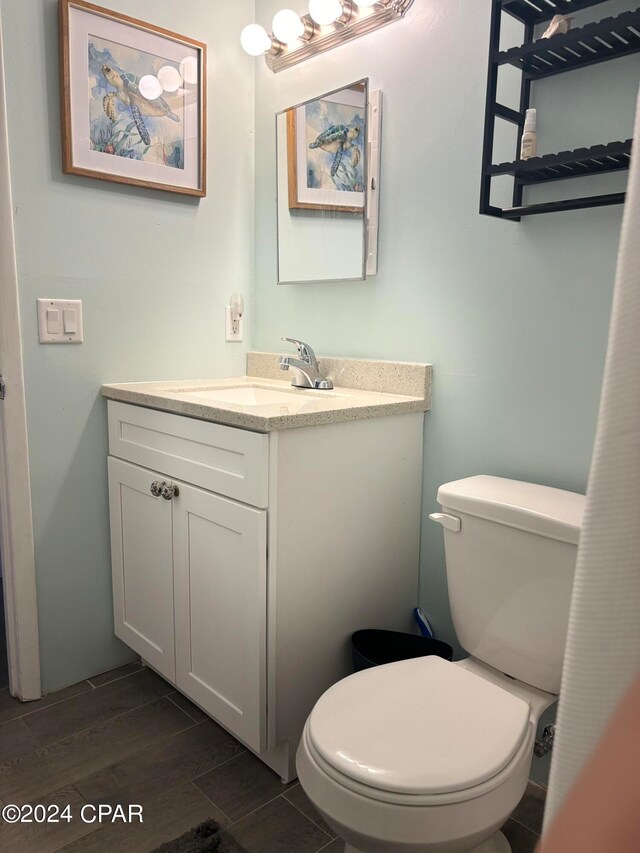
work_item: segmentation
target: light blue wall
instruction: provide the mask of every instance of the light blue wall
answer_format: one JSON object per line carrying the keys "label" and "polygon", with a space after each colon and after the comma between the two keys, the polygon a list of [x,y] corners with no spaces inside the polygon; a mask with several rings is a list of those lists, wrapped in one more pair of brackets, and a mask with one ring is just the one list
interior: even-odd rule
{"label": "light blue wall", "polygon": [[[256,95],[256,348],[279,351],[283,334],[310,341],[319,353],[425,361],[434,364],[433,409],[426,420],[420,600],[440,637],[454,641],[448,603],[441,529],[425,520],[435,508],[438,484],[477,473],[500,475],[581,491],[586,487],[596,421],[621,218],[621,207],[532,217],[518,224],[478,216],[478,206],[490,1],[417,0],[404,21],[275,76],[258,61]],[[365,76],[384,93],[379,274],[365,283],[276,286],[276,237],[274,112]],[[557,97],[549,82],[538,103],[542,152],[630,137],[640,68],[637,56],[564,76]],[[257,0],[257,21],[267,26],[281,4],[278,0]],[[588,195],[590,189],[566,181],[559,191]],[[589,121],[589,139],[582,141],[575,129]]]}
{"label": "light blue wall", "polygon": [[[580,490],[585,488],[597,411],[621,213],[618,208],[551,215],[512,224],[477,216],[489,10],[489,0],[417,0],[406,21],[275,76],[263,66],[241,54],[236,36],[253,15],[253,0],[225,3],[223,16],[212,0],[119,0],[110,6],[209,43],[209,196],[200,202],[60,174],[56,0],[0,0],[5,39],[13,184],[25,360],[44,687],[51,690],[128,660],[131,652],[113,638],[105,471],[106,419],[98,387],[108,381],[224,375],[241,371],[247,345],[278,350],[282,334],[308,338],[320,352],[429,361],[435,365],[434,402],[426,427],[424,515],[433,509],[439,483],[483,471]],[[275,111],[366,76],[384,95],[380,274],[366,283],[276,287]],[[639,65],[637,56],[547,82],[538,105],[541,143],[551,149],[630,136]],[[83,299],[86,342],[77,348],[38,345],[34,300],[41,295]],[[440,530],[424,523],[421,602],[441,636],[452,640]],[[251,301],[245,345],[224,344],[221,312],[229,293],[238,289],[250,297],[254,271],[254,82],[255,86],[255,307]],[[257,0],[257,20],[267,25],[281,0]],[[290,0],[292,7],[304,12],[303,0]]]}
{"label": "light blue wall", "polygon": [[[57,12],[56,0],[2,0],[14,203],[26,381],[43,684],[45,691],[58,688],[130,660],[133,653],[113,637],[106,483],[106,406],[100,395],[101,383],[156,378],[210,377],[243,371],[246,344],[224,344],[224,304],[233,290],[250,294],[253,263],[253,184],[254,62],[239,49],[238,32],[253,15],[253,0],[226,2],[223,16],[210,0],[113,0],[108,7],[209,43],[209,196],[201,201],[61,174],[58,81]],[[85,343],[80,346],[41,346],[37,341],[36,297],[82,298],[84,307]]]}

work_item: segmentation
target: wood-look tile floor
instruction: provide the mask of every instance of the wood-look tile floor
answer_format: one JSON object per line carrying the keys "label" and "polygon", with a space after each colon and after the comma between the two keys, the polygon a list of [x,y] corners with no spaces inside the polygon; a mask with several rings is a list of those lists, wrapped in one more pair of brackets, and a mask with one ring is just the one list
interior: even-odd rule
{"label": "wood-look tile floor", "polygon": [[[0,804],[69,804],[74,818],[70,823],[0,824],[0,849],[26,853],[146,853],[210,817],[225,826],[249,853],[343,853],[344,845],[315,812],[298,783],[283,785],[279,778],[232,737],[153,672],[135,663],[50,695],[35,703],[23,704],[9,696],[8,690],[0,690]],[[541,827],[545,790],[532,785],[504,829],[515,853],[533,853]],[[86,824],[78,817],[83,804],[142,805],[144,824]]]}

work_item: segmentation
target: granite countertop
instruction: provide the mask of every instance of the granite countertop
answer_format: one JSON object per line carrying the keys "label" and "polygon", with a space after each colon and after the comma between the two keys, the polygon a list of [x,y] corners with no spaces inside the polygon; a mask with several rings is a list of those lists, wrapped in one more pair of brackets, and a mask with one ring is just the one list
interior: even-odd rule
{"label": "granite countertop", "polygon": [[[430,407],[431,387],[431,366],[424,364],[356,359],[318,358],[321,372],[335,383],[333,390],[293,389],[289,375],[278,369],[278,353],[249,353],[247,357],[247,375],[218,379],[183,381],[177,380],[102,385],[102,393],[106,398],[232,426],[263,432],[334,423],[396,414],[427,411]],[[274,391],[286,397],[270,399]],[[243,397],[255,398],[250,404]]]}

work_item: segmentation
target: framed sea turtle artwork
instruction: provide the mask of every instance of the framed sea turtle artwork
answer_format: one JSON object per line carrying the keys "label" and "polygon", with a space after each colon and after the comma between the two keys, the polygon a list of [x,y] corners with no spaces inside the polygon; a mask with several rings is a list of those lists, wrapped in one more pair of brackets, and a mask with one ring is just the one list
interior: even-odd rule
{"label": "framed sea turtle artwork", "polygon": [[61,80],[62,170],[66,173],[199,197],[206,196],[206,44],[81,0],[59,0]]}
{"label": "framed sea turtle artwork", "polygon": [[366,85],[362,81],[350,87],[323,96],[287,111],[287,148],[289,209],[294,210],[318,210],[362,214],[364,206],[366,117]]}

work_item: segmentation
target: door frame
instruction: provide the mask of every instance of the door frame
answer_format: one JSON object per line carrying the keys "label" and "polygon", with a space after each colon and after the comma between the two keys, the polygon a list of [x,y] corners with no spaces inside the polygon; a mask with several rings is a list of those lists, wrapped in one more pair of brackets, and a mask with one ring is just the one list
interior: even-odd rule
{"label": "door frame", "polygon": [[2,34],[2,22],[0,18],[0,367],[6,383],[6,399],[0,403],[0,537],[9,669],[10,693],[24,701],[40,699],[41,682],[34,544],[21,335],[8,142],[8,132]]}

